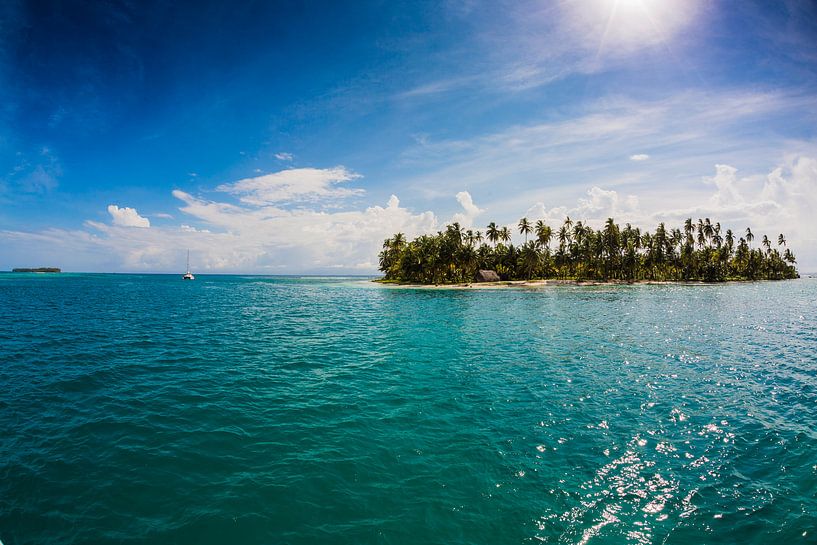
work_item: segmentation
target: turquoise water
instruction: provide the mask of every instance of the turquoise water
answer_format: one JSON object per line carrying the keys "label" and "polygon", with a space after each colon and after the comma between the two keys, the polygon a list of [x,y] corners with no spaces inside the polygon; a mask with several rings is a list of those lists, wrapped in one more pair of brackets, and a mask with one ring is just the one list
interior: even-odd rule
{"label": "turquoise water", "polygon": [[193,283],[174,276],[4,274],[0,276],[0,539],[5,545],[93,543],[287,544],[746,543],[816,543],[817,531],[817,280],[701,286],[550,287],[538,290],[469,291],[392,289],[357,280],[201,276]]}

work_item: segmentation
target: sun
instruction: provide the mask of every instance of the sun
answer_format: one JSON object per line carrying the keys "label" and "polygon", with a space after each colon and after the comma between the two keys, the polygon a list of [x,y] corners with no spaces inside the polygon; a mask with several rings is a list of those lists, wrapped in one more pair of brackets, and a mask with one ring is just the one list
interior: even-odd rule
{"label": "sun", "polygon": [[586,24],[590,39],[597,39],[599,54],[622,52],[630,52],[640,48],[667,45],[686,27],[692,22],[697,11],[698,4],[697,0],[592,0],[588,2],[578,2],[572,5],[583,13],[579,16]]}

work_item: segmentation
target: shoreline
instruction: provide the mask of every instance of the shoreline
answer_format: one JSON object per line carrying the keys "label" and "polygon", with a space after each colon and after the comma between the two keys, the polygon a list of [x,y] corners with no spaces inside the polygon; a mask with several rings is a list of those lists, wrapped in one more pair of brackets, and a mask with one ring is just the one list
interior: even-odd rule
{"label": "shoreline", "polygon": [[604,286],[662,285],[716,286],[728,284],[762,282],[774,282],[779,280],[728,280],[720,282],[639,280],[634,281],[612,280],[605,281],[589,280],[557,279],[525,280],[515,280],[492,282],[479,282],[444,284],[422,284],[391,281],[384,281],[380,278],[369,281],[384,287],[418,289],[494,290],[499,289],[536,289],[555,286],[576,286],[581,287]]}

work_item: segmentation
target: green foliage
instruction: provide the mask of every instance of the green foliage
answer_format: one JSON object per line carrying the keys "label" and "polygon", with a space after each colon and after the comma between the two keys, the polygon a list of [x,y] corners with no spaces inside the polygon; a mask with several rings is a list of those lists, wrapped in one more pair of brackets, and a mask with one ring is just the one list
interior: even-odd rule
{"label": "green foliage", "polygon": [[[510,230],[491,222],[486,229],[486,244],[480,231],[463,230],[457,222],[434,235],[423,235],[409,242],[401,232],[385,240],[379,256],[380,270],[385,274],[385,280],[426,284],[463,283],[473,281],[478,269],[495,270],[503,280],[556,278],[603,281],[607,280],[634,281],[638,280],[719,282],[729,280],[786,279],[798,277],[795,256],[788,247],[781,253],[779,248],[787,245],[782,233],[777,238],[778,248],[772,248],[772,241],[764,234],[760,248],[751,248],[754,236],[748,227],[745,236],[736,240],[732,229],[722,235],[720,223],[712,224],[709,218],[693,222],[691,218],[686,220],[682,229],[669,229],[661,222],[652,234],[626,224],[623,229],[610,218],[598,232],[582,222],[568,218],[556,232],[541,220],[532,225],[525,217],[518,225],[527,242],[516,248],[510,241]],[[534,237],[528,241],[527,236],[532,233]]]}

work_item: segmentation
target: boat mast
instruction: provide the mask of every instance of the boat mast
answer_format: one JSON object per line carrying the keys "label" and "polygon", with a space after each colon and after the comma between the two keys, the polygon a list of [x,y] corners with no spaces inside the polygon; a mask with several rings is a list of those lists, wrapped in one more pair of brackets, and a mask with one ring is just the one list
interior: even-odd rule
{"label": "boat mast", "polygon": [[190,272],[189,261],[189,248],[187,251],[187,264],[186,271],[189,275]]}

